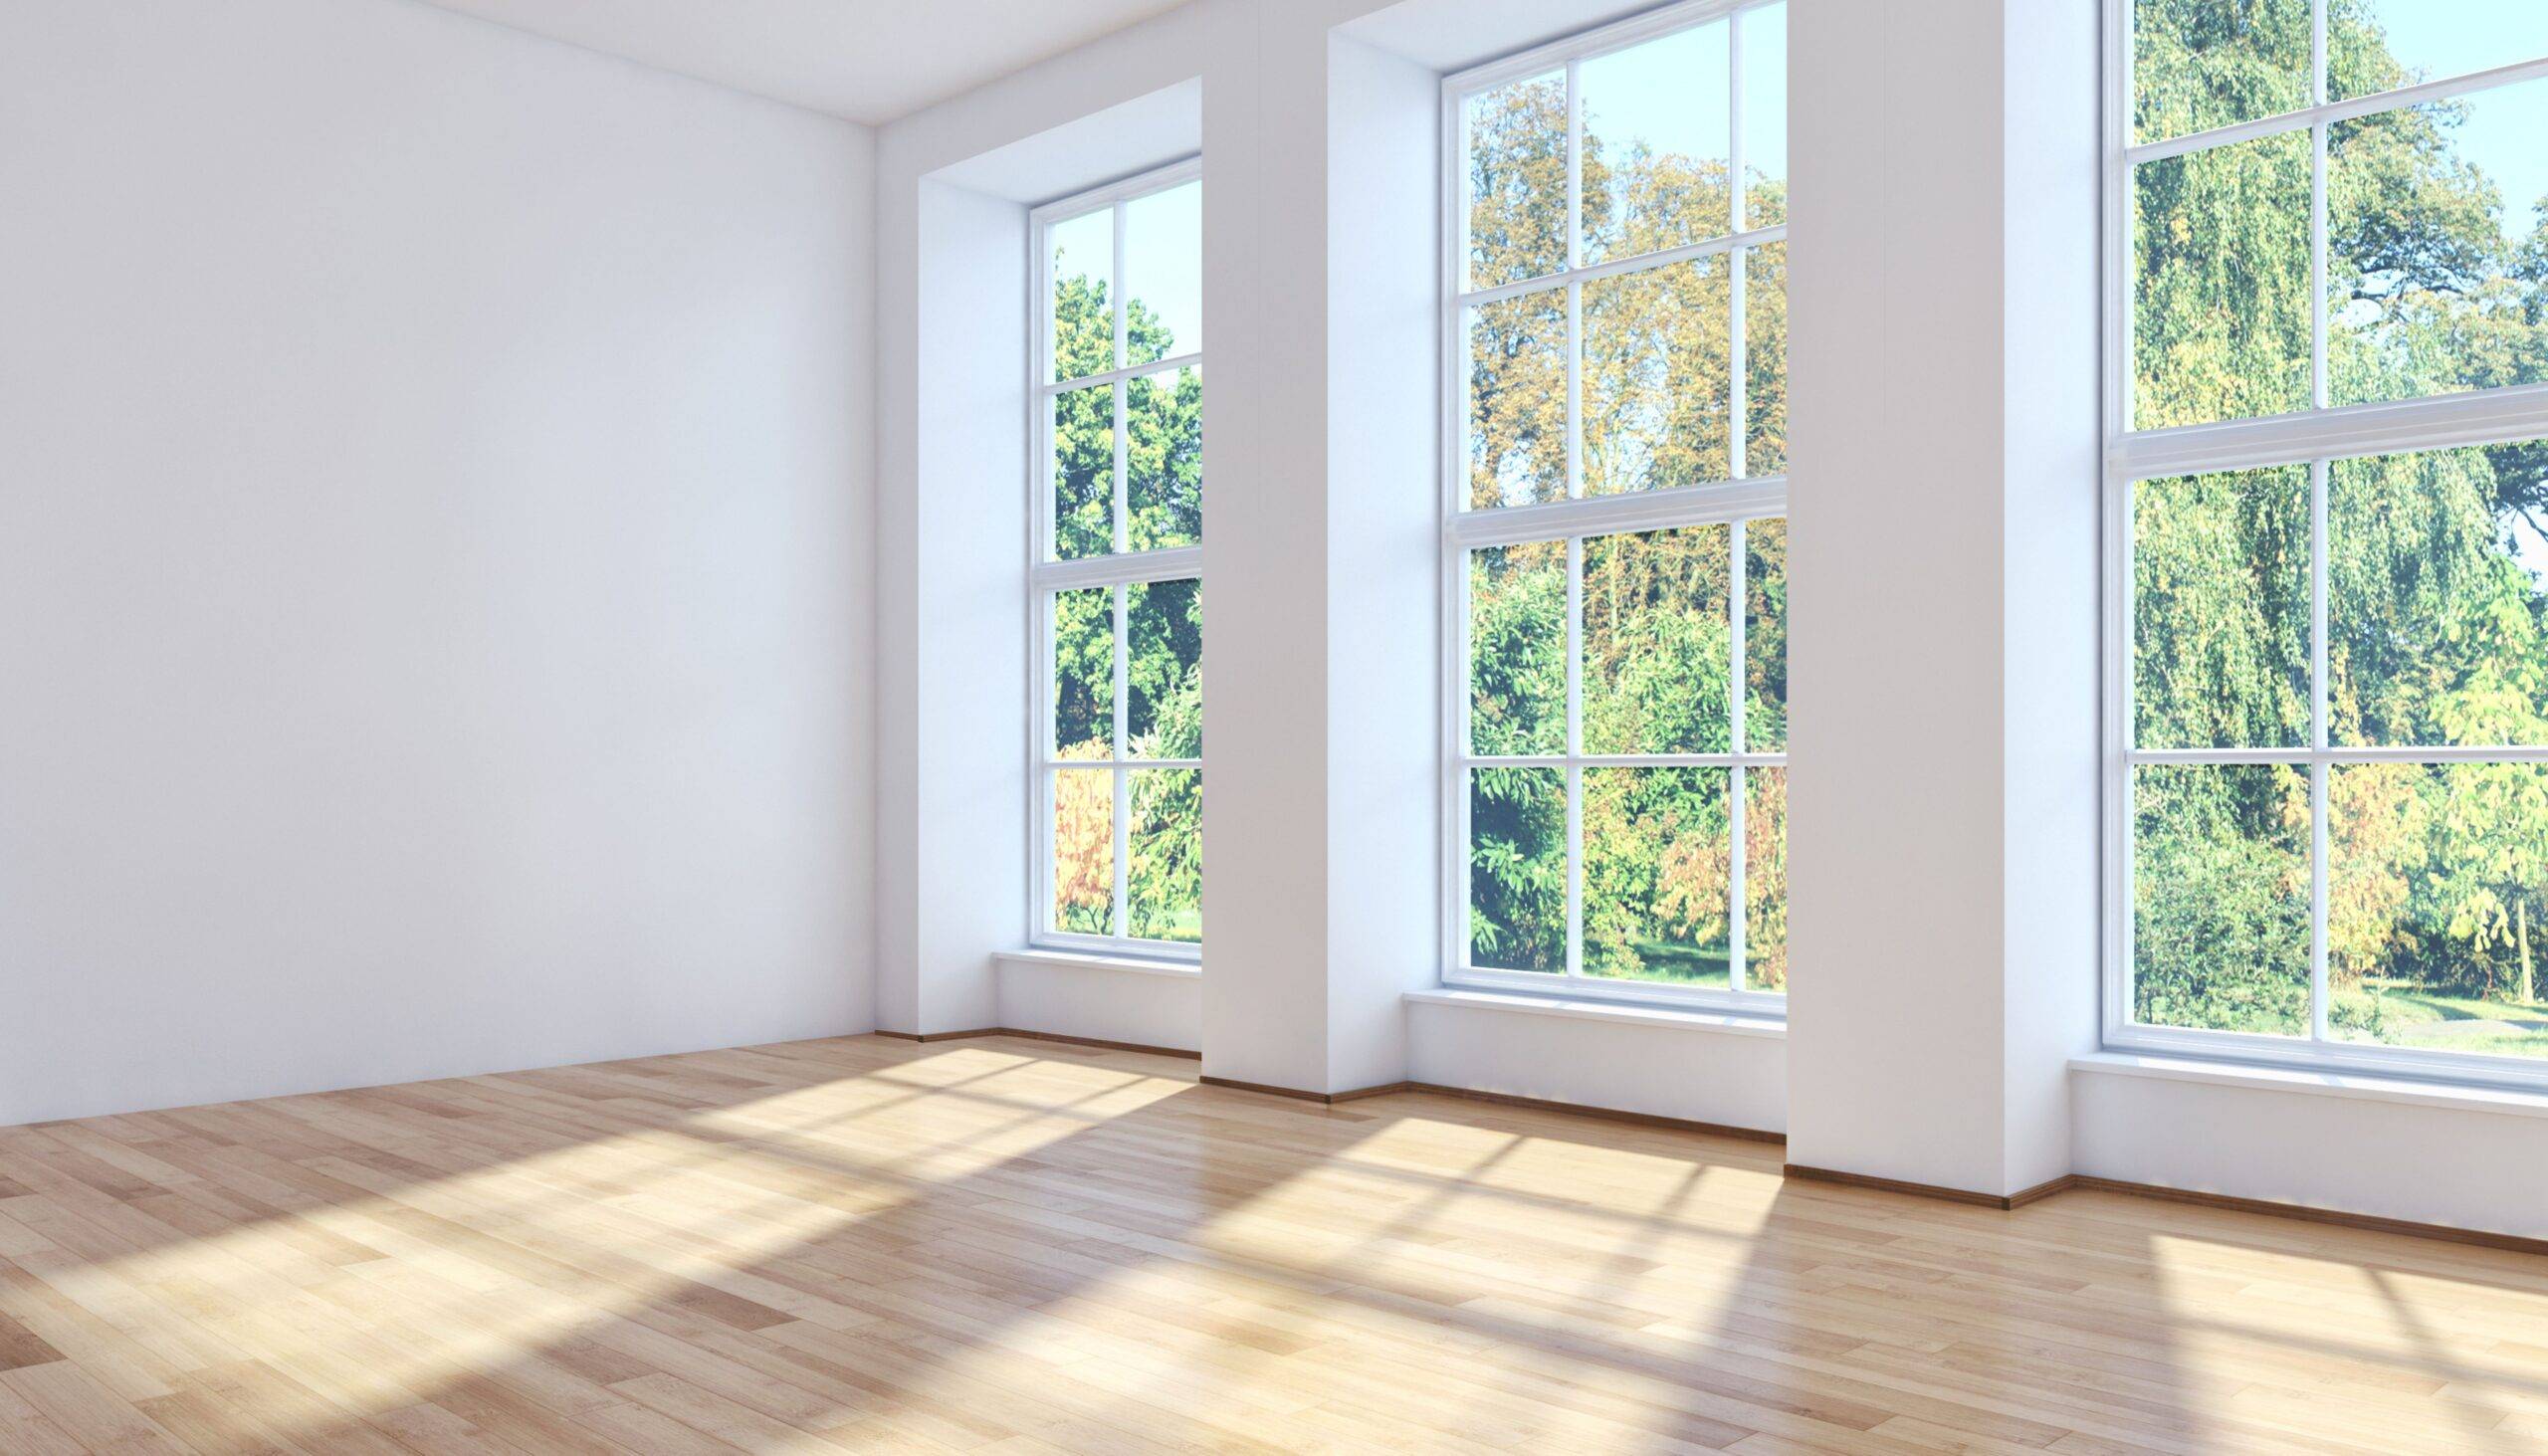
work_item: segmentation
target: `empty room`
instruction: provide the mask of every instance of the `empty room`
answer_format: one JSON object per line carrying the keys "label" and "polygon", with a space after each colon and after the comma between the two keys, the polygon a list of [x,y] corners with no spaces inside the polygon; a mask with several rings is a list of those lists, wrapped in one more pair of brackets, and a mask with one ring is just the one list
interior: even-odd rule
{"label": "empty room", "polygon": [[2509,0],[0,0],[0,1454],[1181,1453],[2548,1453],[2548,4]]}

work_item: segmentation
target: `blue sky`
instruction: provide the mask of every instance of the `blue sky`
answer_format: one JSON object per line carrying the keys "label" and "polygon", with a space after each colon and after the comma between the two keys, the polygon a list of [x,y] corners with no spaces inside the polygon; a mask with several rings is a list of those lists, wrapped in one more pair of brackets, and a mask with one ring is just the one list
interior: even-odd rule
{"label": "blue sky", "polygon": [[[2370,13],[2388,34],[2391,49],[2410,70],[2433,80],[2548,55],[2548,0],[2371,0]],[[2533,220],[2527,209],[2548,191],[2548,81],[2536,81],[2470,98],[2468,120],[2454,135],[2459,155],[2489,175],[2503,191],[2508,231],[2526,234]]]}
{"label": "blue sky", "polygon": [[[1170,354],[1190,352],[1201,347],[1200,273],[1200,184],[1199,180],[1136,199],[1126,206],[1126,293],[1161,316],[1173,333]],[[1078,273],[1106,280],[1112,272],[1113,229],[1111,209],[1104,209],[1054,225],[1048,232],[1055,279]]]}

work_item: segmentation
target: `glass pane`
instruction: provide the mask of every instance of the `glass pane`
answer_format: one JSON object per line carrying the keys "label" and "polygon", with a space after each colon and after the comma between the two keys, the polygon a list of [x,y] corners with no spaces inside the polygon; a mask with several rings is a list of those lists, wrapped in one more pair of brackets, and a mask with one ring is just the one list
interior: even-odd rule
{"label": "glass pane", "polygon": [[2329,100],[2348,100],[2423,82],[2459,76],[2548,55],[2548,9],[2529,0],[2353,0],[2331,6],[2328,21]]}
{"label": "glass pane", "polygon": [[1583,771],[1584,915],[1583,970],[1589,975],[1724,987],[1729,984],[1732,842],[1727,768],[1588,768]]}
{"label": "glass pane", "polygon": [[1105,769],[1053,769],[1052,842],[1053,929],[1060,931],[1094,935],[1113,935],[1114,771]]}
{"label": "glass pane", "polygon": [[1202,597],[1199,579],[1187,578],[1130,585],[1127,589],[1127,724],[1129,756],[1140,758],[1197,758],[1202,753]]}
{"label": "glass pane", "polygon": [[1589,538],[1584,544],[1582,706],[1583,751],[1593,754],[1730,751],[1731,627],[1728,608],[1730,527],[1701,525],[1663,531]]}
{"label": "glass pane", "polygon": [[1745,748],[1755,752],[1784,752],[1787,747],[1787,520],[1775,518],[1752,520],[1746,524],[1746,670]]}
{"label": "glass pane", "polygon": [[2548,380],[2548,237],[2539,203],[2548,202],[2548,80],[2335,122],[2329,134],[2328,403],[2346,405]]}
{"label": "glass pane", "polygon": [[1189,366],[1168,374],[1145,376],[1128,381],[1128,506],[1131,547],[1137,551],[1197,544],[1201,537],[1201,372]]}
{"label": "glass pane", "polygon": [[1108,554],[1113,550],[1114,443],[1115,386],[1101,385],[1054,394],[1052,402],[1053,551],[1056,560]]}
{"label": "glass pane", "polygon": [[1052,380],[1059,382],[1105,372],[1115,367],[1111,280],[1113,269],[1113,213],[1108,207],[1046,227],[1049,281],[1046,323],[1053,358]]}
{"label": "glass pane", "polygon": [[2309,0],[2135,0],[2133,57],[2135,141],[2153,141],[2292,110],[2309,105],[2312,29]]}
{"label": "glass pane", "polygon": [[2548,744],[2548,539],[2540,534],[2541,510],[2548,505],[2548,441],[2339,461],[2329,467],[2329,666],[2332,685],[2331,741],[2339,745]]}
{"label": "glass pane", "polygon": [[1563,972],[1567,958],[1567,838],[1564,770],[1556,768],[1522,767],[1472,769],[1470,796],[1470,897],[1468,918],[1471,965],[1530,971]]}
{"label": "glass pane", "polygon": [[2548,1056],[2548,980],[2538,964],[2548,949],[2548,766],[2516,763],[2335,765],[2329,772],[2329,1029],[2340,1040],[2478,1054]]}
{"label": "glass pane", "polygon": [[2310,216],[2312,141],[2305,129],[2142,164],[2133,177],[2134,427],[2155,428],[2301,410],[2311,406]]}
{"label": "glass pane", "polygon": [[1746,438],[1745,476],[1765,477],[1784,473],[1788,467],[1787,380],[1787,249],[1784,242],[1745,250]]}
{"label": "glass pane", "polygon": [[1196,180],[1135,199],[1126,205],[1125,276],[1127,364],[1138,365],[1201,349],[1201,182]]}
{"label": "glass pane", "polygon": [[1470,208],[1467,288],[1480,289],[1557,272],[1566,265],[1568,212],[1566,81],[1562,70],[1471,96],[1466,104]]}
{"label": "glass pane", "polygon": [[1746,228],[1768,227],[1787,221],[1788,157],[1788,53],[1786,5],[1782,4],[1739,13],[1735,19],[1743,90],[1742,121],[1746,195]]}
{"label": "glass pane", "polygon": [[2297,1036],[2307,1035],[2310,1022],[2310,837],[2306,775],[2290,765],[2139,765],[2133,770],[2134,856],[2133,1017],[2142,1024]]}
{"label": "glass pane", "polygon": [[1471,750],[1478,755],[1554,754],[1566,752],[1566,709],[1567,553],[1562,540],[1474,550],[1470,555],[1469,602]]}
{"label": "glass pane", "polygon": [[1114,664],[1113,587],[1062,590],[1052,595],[1052,695],[1055,752],[1059,757],[1101,759],[1111,757],[1114,728]]}
{"label": "glass pane", "polygon": [[1583,263],[1590,264],[1671,248],[1721,235],[1732,229],[1728,177],[1731,112],[1728,23],[1719,20],[1582,62],[1578,72],[1582,95]]}
{"label": "glass pane", "polygon": [[1725,258],[1709,257],[1585,283],[1580,294],[1584,330],[1582,369],[1584,487],[1587,495],[1614,494],[1721,481],[1730,478],[1728,417],[1731,407],[1730,305]]}
{"label": "glass pane", "polygon": [[2309,470],[2304,466],[2138,482],[2133,486],[2133,692],[2135,743],[2141,747],[2299,747],[2309,743],[2310,582]]}
{"label": "glass pane", "polygon": [[1131,936],[1191,943],[1200,942],[1201,773],[1200,769],[1134,769],[1130,774],[1128,909]]}
{"label": "glass pane", "polygon": [[1788,988],[1787,769],[1779,767],[1745,768],[1745,957],[1748,989],[1783,992]]}
{"label": "glass pane", "polygon": [[1566,293],[1561,289],[1504,300],[1468,311],[1470,508],[1481,509],[1567,499],[1567,433]]}

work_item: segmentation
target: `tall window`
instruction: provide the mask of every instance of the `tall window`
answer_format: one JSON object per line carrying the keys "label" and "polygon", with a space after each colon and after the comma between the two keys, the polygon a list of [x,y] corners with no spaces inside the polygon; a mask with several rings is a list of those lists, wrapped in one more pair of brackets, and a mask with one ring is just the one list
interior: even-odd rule
{"label": "tall window", "polygon": [[2465,1079],[2548,1082],[2548,6],[2520,0],[2112,0],[2109,89],[2108,866],[2107,1040],[2118,1045]]}
{"label": "tall window", "polygon": [[1039,341],[1032,383],[1034,541],[1029,565],[1036,641],[1034,842],[1038,845],[1034,916],[1038,941],[1193,956],[1200,944],[1202,734],[1200,166],[1190,161],[1038,209],[1033,216]]}
{"label": "tall window", "polygon": [[1445,92],[1446,457],[1447,773],[1447,981],[1638,998],[1668,996],[1773,1011],[1786,987],[1786,9],[1710,0],[1671,8],[1451,78]]}

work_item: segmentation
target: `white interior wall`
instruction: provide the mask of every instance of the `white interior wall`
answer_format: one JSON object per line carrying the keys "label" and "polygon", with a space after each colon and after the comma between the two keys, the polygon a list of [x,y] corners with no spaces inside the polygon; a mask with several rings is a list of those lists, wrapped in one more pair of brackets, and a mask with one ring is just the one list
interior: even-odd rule
{"label": "white interior wall", "polygon": [[397,0],[19,0],[0,9],[0,1123],[849,1032],[869,1027],[871,159],[865,129]]}
{"label": "white interior wall", "polygon": [[1202,1015],[1200,973],[1190,966],[1165,963],[1116,963],[1097,958],[1026,953],[997,956],[998,997],[997,1026],[1173,1051],[1200,1053]]}
{"label": "white interior wall", "polygon": [[2330,1079],[2306,1073],[2264,1072],[2247,1081],[2227,1080],[2219,1068],[2162,1066],[2162,1075],[2106,1069],[2073,1071],[2075,1171],[2087,1175],[2548,1240],[2548,1103],[2534,1097],[2376,1085],[2369,1096],[2328,1091]]}

